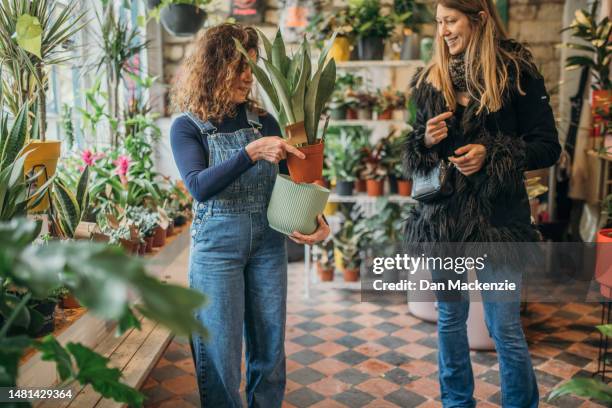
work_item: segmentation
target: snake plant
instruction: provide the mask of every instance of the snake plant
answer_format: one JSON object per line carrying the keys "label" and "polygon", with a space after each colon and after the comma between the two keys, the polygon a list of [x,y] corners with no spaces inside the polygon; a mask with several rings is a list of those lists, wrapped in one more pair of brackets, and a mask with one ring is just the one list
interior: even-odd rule
{"label": "snake plant", "polygon": [[86,167],[78,180],[76,191],[71,190],[67,182],[60,177],[56,177],[53,185],[53,189],[51,194],[54,212],[50,215],[54,224],[63,237],[68,238],[73,238],[77,227],[86,213],[89,207],[89,193],[88,189],[89,175],[89,167]]}
{"label": "snake plant", "polygon": [[279,29],[273,42],[270,42],[264,34],[258,30],[258,35],[264,46],[266,57],[261,59],[263,68],[250,59],[247,52],[238,40],[234,39],[237,49],[244,55],[261,87],[268,97],[275,111],[276,116],[283,129],[288,125],[304,122],[308,144],[316,144],[318,137],[318,126],[321,114],[334,89],[336,78],[336,66],[333,59],[327,60],[327,55],[335,37],[334,35],[327,46],[321,53],[314,67],[310,47],[305,39],[296,53],[292,56],[287,55],[284,41]]}

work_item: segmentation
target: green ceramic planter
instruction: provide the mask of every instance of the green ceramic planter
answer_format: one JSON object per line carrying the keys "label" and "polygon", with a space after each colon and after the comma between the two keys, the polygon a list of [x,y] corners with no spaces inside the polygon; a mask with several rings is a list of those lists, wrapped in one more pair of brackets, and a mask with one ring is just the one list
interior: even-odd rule
{"label": "green ceramic planter", "polygon": [[295,183],[287,176],[278,174],[273,190],[267,212],[267,216],[270,227],[286,235],[290,235],[294,231],[298,231],[303,234],[312,234],[316,229],[318,224],[316,218],[318,214],[322,214],[330,193],[328,189],[322,187],[315,184]]}

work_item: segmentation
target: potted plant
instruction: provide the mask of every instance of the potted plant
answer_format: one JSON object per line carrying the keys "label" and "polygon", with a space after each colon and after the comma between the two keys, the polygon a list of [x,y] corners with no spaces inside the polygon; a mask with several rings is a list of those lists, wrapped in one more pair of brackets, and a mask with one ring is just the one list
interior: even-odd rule
{"label": "potted plant", "polygon": [[390,36],[394,26],[391,14],[382,14],[380,0],[348,0],[348,12],[351,23],[357,34],[357,55],[360,60],[382,60],[384,53],[384,40]]}
{"label": "potted plant", "polygon": [[335,180],[336,184],[336,193],[339,195],[352,195],[353,186],[356,179],[359,164],[361,157],[361,148],[359,135],[363,134],[360,127],[354,127],[338,127],[330,128],[328,138],[328,146],[325,159],[330,178]]}
{"label": "potted plant", "polygon": [[[50,242],[47,246],[33,243],[41,230],[41,223],[21,218],[16,218],[8,222],[0,222],[0,259],[4,260],[0,269],[0,280],[4,289],[9,281],[14,290],[23,296],[17,297],[0,289],[0,335],[1,349],[0,368],[4,374],[2,386],[15,387],[22,368],[22,359],[28,350],[33,349],[45,360],[54,363],[58,380],[66,384],[73,382],[83,387],[90,386],[103,397],[132,406],[142,406],[145,397],[136,390],[120,381],[120,371],[108,365],[110,360],[78,342],[59,343],[53,334],[37,340],[30,334],[40,320],[31,299],[46,299],[55,288],[64,286],[77,296],[85,307],[98,318],[117,327],[118,336],[132,329],[140,329],[140,320],[136,314],[137,310],[148,318],[163,325],[173,332],[185,335],[196,332],[206,335],[206,329],[194,318],[194,312],[203,306],[205,299],[201,293],[176,285],[161,282],[148,274],[144,262],[129,257],[112,247],[83,241],[73,242]],[[14,328],[24,328],[26,335],[14,335]],[[35,261],[52,257],[53,262]]]}
{"label": "potted plant", "polygon": [[357,112],[357,119],[362,120],[371,120],[372,118],[373,109],[376,104],[377,99],[375,94],[373,94],[367,91],[357,91],[359,92],[350,93],[349,95],[355,98],[356,102]]}
{"label": "potted plant", "polygon": [[[566,59],[566,69],[574,69],[586,66],[590,68],[594,80],[592,84],[593,91],[591,104],[593,115],[593,128],[595,134],[600,128],[599,124],[604,120],[598,111],[601,110],[609,112],[612,104],[612,82],[610,78],[610,61],[612,57],[612,22],[607,16],[597,22],[597,12],[600,5],[600,1],[594,1],[590,10],[576,10],[575,18],[569,27],[565,27],[562,31],[570,31],[573,37],[584,40],[579,43],[569,43],[565,44],[568,48],[586,52],[585,54],[571,56]],[[605,136],[598,133],[593,136]]]}
{"label": "potted plant", "polygon": [[596,279],[601,285],[600,290],[602,294],[608,298],[612,298],[612,267],[610,267],[612,259],[611,255],[612,243],[612,194],[606,197],[602,203],[602,211],[603,219],[601,222],[602,228],[597,232],[596,241],[599,244],[597,250],[597,256]]}
{"label": "potted plant", "polygon": [[428,7],[425,3],[418,2],[415,0],[394,0],[393,5],[393,14],[395,22],[402,26],[402,32],[403,38],[402,42],[401,55],[401,60],[414,60],[419,59],[420,49],[420,26],[429,21],[434,19]]}
{"label": "potted plant", "polygon": [[178,37],[187,37],[195,35],[203,25],[207,18],[206,7],[213,0],[148,0],[147,3],[149,10],[149,16],[156,19],[157,21],[161,20],[162,25],[168,33]]}
{"label": "potted plant", "polygon": [[[332,58],[337,62],[342,62],[350,60],[351,48],[354,41],[354,32],[353,27],[350,23],[347,8],[342,8],[326,15],[318,14],[309,24],[306,30],[312,34],[316,43],[319,48],[323,48],[326,41],[332,41],[330,49],[328,54],[328,58]],[[338,33],[333,40],[330,40],[334,33]]]}
{"label": "potted plant", "polygon": [[364,229],[356,228],[356,221],[350,218],[347,218],[342,225],[340,230],[333,238],[334,245],[341,257],[342,260],[344,280],[348,282],[354,282],[359,280],[361,263],[360,252],[360,239],[368,232]]}
{"label": "potted plant", "polygon": [[80,308],[81,306],[78,300],[70,291],[66,286],[61,286],[52,292],[52,297],[58,299],[59,306],[63,309],[73,309]]}
{"label": "potted plant", "polygon": [[[48,0],[17,0],[5,3],[0,9],[0,60],[2,64],[1,82],[3,87],[12,91],[0,97],[7,102],[7,108],[16,118],[23,110],[27,111],[24,126],[19,133],[26,134],[25,138],[19,137],[19,146],[16,151],[30,152],[24,168],[26,174],[38,173],[38,185],[43,185],[55,172],[61,148],[60,141],[49,141],[45,140],[47,123],[46,112],[46,91],[48,87],[48,71],[50,66],[71,59],[74,48],[72,39],[84,25],[83,12],[77,12],[80,3],[75,0],[62,4]],[[48,200],[45,196],[43,201],[31,211],[44,211],[48,206]],[[34,119],[30,120],[30,111]],[[9,138],[18,137],[9,134]]]}
{"label": "potted plant", "polygon": [[410,196],[412,187],[411,181],[404,176],[403,166],[401,157],[405,138],[403,133],[391,132],[386,138],[382,139],[384,153],[382,158],[383,166],[387,169],[389,184],[389,190],[390,194],[398,194],[401,196]]}
{"label": "potted plant", "polygon": [[368,196],[378,197],[384,195],[384,180],[387,175],[387,170],[384,165],[383,161],[384,151],[384,141],[380,141],[373,147],[368,147],[366,150],[366,154],[363,160],[364,167],[360,175],[362,179],[366,180],[366,188]]}
{"label": "potted plant", "polygon": [[76,189],[71,189],[68,180],[60,175],[54,179],[51,195],[51,204],[48,213],[52,230],[55,235],[64,239],[70,238],[74,238],[77,227],[87,212],[89,207],[89,167],[86,166],[79,178],[77,184]]}
{"label": "potted plant", "polygon": [[316,244],[317,250],[316,260],[316,264],[318,275],[321,281],[326,282],[333,281],[334,273],[334,248],[332,240],[327,240],[323,242]]}
{"label": "potted plant", "polygon": [[292,180],[297,183],[311,183],[322,177],[325,128],[320,134],[319,123],[321,114],[335,87],[336,75],[336,67],[333,59],[326,62],[328,49],[323,49],[314,68],[311,64],[311,54],[309,46],[305,39],[293,57],[287,56],[285,44],[279,29],[272,44],[259,30],[258,32],[265,49],[267,58],[261,58],[264,69],[251,60],[239,41],[235,40],[236,46],[246,59],[261,87],[269,98],[288,143],[297,147],[307,157],[302,160],[291,155],[286,160]]}
{"label": "potted plant", "polygon": [[404,119],[403,115],[403,111],[405,111],[405,107],[406,99],[404,94],[398,91],[393,89],[390,86],[386,88],[377,90],[376,95],[377,100],[374,110],[376,111],[378,120],[392,120],[394,117],[394,112],[397,110],[401,110],[401,118]]}

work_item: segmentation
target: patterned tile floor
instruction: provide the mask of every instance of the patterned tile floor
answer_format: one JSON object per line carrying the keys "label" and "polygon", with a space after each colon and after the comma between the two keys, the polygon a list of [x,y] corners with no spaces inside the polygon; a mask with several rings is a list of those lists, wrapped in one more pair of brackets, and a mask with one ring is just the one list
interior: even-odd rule
{"label": "patterned tile floor", "polygon": [[[406,304],[387,304],[361,303],[359,293],[336,290],[317,290],[309,301],[303,297],[303,264],[291,264],[286,345],[288,375],[284,407],[313,407],[324,408],[347,407],[441,407],[437,373],[437,337],[435,325],[423,322],[406,313]],[[567,395],[552,402],[545,402],[551,389],[566,380],[578,376],[590,377],[595,370],[599,337],[593,327],[599,323],[600,308],[599,304],[530,304],[524,322],[541,394],[541,407],[600,407],[604,405]],[[198,407],[199,403],[189,345],[184,339],[176,338],[169,346],[140,390],[147,396],[147,407]],[[476,387],[475,392],[479,407],[498,407],[501,403],[497,359],[493,352],[471,352]]]}

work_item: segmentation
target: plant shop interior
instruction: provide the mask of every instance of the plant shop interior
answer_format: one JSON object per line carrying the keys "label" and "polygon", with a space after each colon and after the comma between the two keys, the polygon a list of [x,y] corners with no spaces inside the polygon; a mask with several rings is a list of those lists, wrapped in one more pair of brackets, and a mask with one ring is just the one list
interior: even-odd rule
{"label": "plant shop interior", "polygon": [[[438,301],[415,301],[405,290],[378,301],[364,301],[362,287],[368,265],[366,249],[374,244],[393,249],[403,241],[406,218],[418,202],[413,196],[413,181],[405,176],[402,153],[419,108],[411,97],[413,76],[435,56],[436,1],[424,0],[0,0],[0,405],[5,406],[84,407],[203,407],[195,368],[190,337],[195,333],[206,340],[218,334],[198,321],[197,310],[206,313],[207,293],[189,289],[190,254],[200,221],[194,201],[175,164],[170,138],[172,122],[182,114],[171,104],[171,92],[200,33],[227,22],[256,27],[260,46],[258,62],[247,59],[254,78],[250,96],[275,117],[285,139],[302,149],[325,144],[318,163],[301,173],[292,157],[287,158],[290,176],[277,177],[267,214],[270,227],[287,235],[296,230],[311,234],[317,227],[316,215],[323,213],[331,231],[326,239],[313,245],[300,245],[287,238],[288,282],[284,344],[286,379],[281,407],[444,407],[439,368]],[[591,243],[610,255],[612,238],[612,118],[611,114],[612,0],[498,0],[493,2],[509,37],[527,45],[545,82],[563,153],[554,167],[524,173],[532,220],[546,243]],[[612,407],[612,269],[609,264],[591,283],[598,296],[594,301],[533,301],[521,303],[521,321],[539,393],[539,407]],[[483,302],[471,302],[467,324],[475,404],[479,407],[515,407],[503,399],[499,360],[484,318]],[[240,391],[243,406],[274,407],[248,400],[246,356],[242,356]]]}

